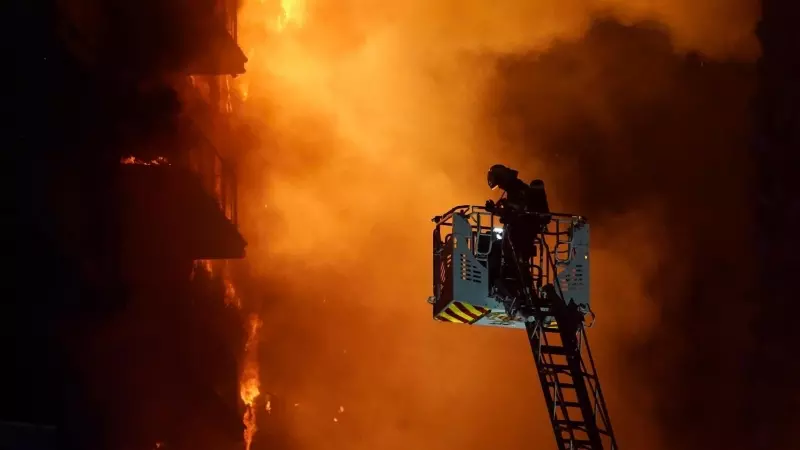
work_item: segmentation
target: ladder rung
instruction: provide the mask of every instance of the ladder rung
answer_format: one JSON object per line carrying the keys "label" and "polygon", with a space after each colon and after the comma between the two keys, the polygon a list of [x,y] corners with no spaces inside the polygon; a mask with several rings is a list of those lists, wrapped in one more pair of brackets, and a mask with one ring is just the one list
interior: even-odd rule
{"label": "ladder rung", "polygon": [[[576,385],[569,383],[558,383],[557,386],[560,389],[574,389]],[[556,387],[556,384],[548,381],[547,386],[550,387]]]}
{"label": "ladder rung", "polygon": [[584,421],[562,420],[555,420],[552,422],[556,425],[560,425],[565,426],[569,428],[577,428],[586,427],[587,423]]}
{"label": "ladder rung", "polygon": [[543,353],[553,354],[558,355],[565,355],[566,353],[566,349],[562,346],[561,346],[542,345],[540,348],[540,352]]}
{"label": "ladder rung", "polygon": [[546,369],[552,369],[553,371],[560,372],[569,372],[570,368],[568,365],[560,364],[543,364],[542,367]]}
{"label": "ladder rung", "polygon": [[581,403],[569,401],[558,401],[557,404],[560,405],[567,407],[574,407],[579,408]]}
{"label": "ladder rung", "polygon": [[570,440],[565,441],[566,447],[568,449],[572,449],[591,448],[591,441],[587,440],[578,439]]}

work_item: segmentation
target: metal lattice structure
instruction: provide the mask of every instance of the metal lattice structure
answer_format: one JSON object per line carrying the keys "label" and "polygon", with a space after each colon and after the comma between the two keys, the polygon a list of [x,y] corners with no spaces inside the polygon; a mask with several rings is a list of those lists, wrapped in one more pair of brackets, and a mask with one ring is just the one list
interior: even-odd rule
{"label": "metal lattice structure", "polygon": [[[440,321],[520,329],[526,330],[533,354],[558,449],[618,450],[585,331],[586,322],[594,318],[589,302],[589,225],[584,217],[565,214],[547,214],[545,227],[534,233],[535,255],[524,270],[531,270],[526,279],[532,282],[513,298],[502,296],[492,284],[491,253],[508,238],[508,227],[500,223],[499,217],[483,207],[466,205],[456,207],[434,219],[433,296],[428,299],[433,306],[433,317]],[[520,313],[524,305],[526,313]]]}
{"label": "metal lattice structure", "polygon": [[528,325],[527,329],[529,340],[536,364],[555,438],[559,449],[598,449],[617,450],[617,446],[584,328],[581,324],[562,325],[570,320],[558,321],[559,315],[556,315],[557,326],[546,326],[537,322]]}

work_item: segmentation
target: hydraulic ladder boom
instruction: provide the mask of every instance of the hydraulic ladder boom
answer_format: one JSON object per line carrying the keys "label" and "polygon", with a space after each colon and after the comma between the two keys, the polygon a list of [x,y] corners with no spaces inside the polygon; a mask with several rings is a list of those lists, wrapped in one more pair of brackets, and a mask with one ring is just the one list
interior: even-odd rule
{"label": "hydraulic ladder boom", "polygon": [[548,327],[539,321],[527,324],[526,329],[536,365],[548,412],[559,450],[614,450],[618,449],[586,336],[580,314],[565,305],[550,312],[555,320]]}
{"label": "hydraulic ladder boom", "polygon": [[[588,307],[588,283],[581,283],[586,291],[586,305],[582,308],[574,300],[582,301],[581,294],[572,299],[568,280],[575,275],[575,270],[584,271],[589,267],[580,265],[580,269],[568,268],[559,272],[559,264],[582,255],[576,249],[581,245],[574,241],[577,234],[575,228],[585,228],[586,236],[584,259],[588,260],[588,224],[582,219],[564,233],[557,224],[553,233],[543,232],[536,238],[537,255],[534,259],[533,281],[536,286],[551,286],[553,289],[543,289],[547,306],[536,307],[535,314],[538,320],[526,323],[526,329],[536,365],[555,439],[560,450],[618,450],[584,327],[584,319],[587,312],[593,316]],[[549,247],[547,238],[555,238],[553,252]],[[565,247],[568,251],[559,253],[559,247]],[[566,240],[562,238],[564,234],[569,236]],[[534,303],[529,297],[527,303]]]}

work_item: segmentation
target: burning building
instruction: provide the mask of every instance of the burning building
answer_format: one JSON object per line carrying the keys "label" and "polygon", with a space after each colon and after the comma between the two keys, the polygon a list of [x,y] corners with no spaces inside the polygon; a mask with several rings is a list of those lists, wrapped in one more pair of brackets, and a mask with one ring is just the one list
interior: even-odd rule
{"label": "burning building", "polygon": [[242,448],[245,434],[240,393],[242,353],[247,337],[242,311],[226,301],[225,261],[244,258],[246,243],[238,228],[236,163],[238,144],[230,79],[244,72],[246,58],[236,43],[236,1],[149,1],[126,4],[97,0],[20,4],[18,19],[37,32],[30,45],[37,58],[20,55],[20,63],[33,73],[21,78],[18,87],[29,94],[16,120],[14,167],[23,175],[17,184],[21,206],[14,230],[29,247],[19,249],[18,280],[33,279],[34,286],[6,306],[7,354],[12,355],[8,382],[12,394],[5,397],[1,419],[7,421],[0,438],[16,449],[36,430],[47,430],[49,446],[68,448]]}

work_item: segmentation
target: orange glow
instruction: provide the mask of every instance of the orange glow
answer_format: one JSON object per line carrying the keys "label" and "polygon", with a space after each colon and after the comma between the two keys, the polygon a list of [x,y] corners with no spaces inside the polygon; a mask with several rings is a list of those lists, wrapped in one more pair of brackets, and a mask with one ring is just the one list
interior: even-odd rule
{"label": "orange glow", "polygon": [[229,113],[233,113],[232,89],[235,89],[232,85],[231,77],[226,75],[224,80],[225,86],[225,93],[224,112]]}
{"label": "orange glow", "polygon": [[199,260],[195,261],[195,263],[196,268],[205,270],[209,275],[213,275],[214,274],[214,270],[212,262],[209,260]]}
{"label": "orange glow", "polygon": [[280,4],[281,8],[281,11],[277,21],[277,26],[278,30],[283,30],[290,26],[302,27],[305,21],[306,9],[306,0],[281,0]]}
{"label": "orange glow", "polygon": [[242,80],[235,83],[235,88],[239,95],[242,101],[246,101],[248,98],[248,85],[246,81]]}
{"label": "orange glow", "polygon": [[224,282],[225,288],[225,294],[224,299],[226,306],[230,306],[235,307],[238,309],[242,309],[242,302],[241,298],[237,295],[236,290],[234,286],[227,278]]}
{"label": "orange glow", "polygon": [[[481,204],[492,195],[485,184],[485,172],[492,163],[503,163],[519,169],[524,177],[551,179],[535,148],[518,148],[495,130],[484,106],[498,70],[496,56],[545,50],[557,39],[578,39],[589,24],[595,2],[528,0],[492,2],[469,0],[373,2],[362,0],[244,0],[239,18],[239,41],[249,58],[247,73],[236,79],[236,89],[246,102],[243,111],[262,145],[259,157],[269,169],[243,167],[241,175],[256,185],[239,219],[248,243],[248,260],[254,272],[271,287],[298,293],[274,300],[274,314],[262,317],[269,332],[287,337],[271,363],[288,366],[286,380],[269,381],[271,390],[281,383],[305,404],[346,402],[348,415],[323,413],[321,420],[360,428],[360,437],[346,447],[355,450],[385,447],[387,442],[420,449],[447,447],[467,449],[512,446],[534,434],[541,437],[541,446],[553,443],[543,405],[529,401],[541,396],[526,341],[520,335],[496,330],[457,329],[434,324],[425,300],[430,294],[430,218],[459,203]],[[627,313],[646,316],[641,276],[649,267],[627,267],[629,255],[596,250],[598,312],[608,316],[623,295]],[[669,6],[670,26],[682,31],[678,40],[710,51],[724,47],[710,29],[681,29],[690,14]],[[528,418],[537,425],[478,443],[460,428],[441,426],[446,423],[505,429],[509,417]],[[330,448],[328,441],[318,438],[316,423],[288,418],[291,435],[305,448]],[[599,330],[593,342],[601,355],[615,324]],[[623,19],[650,18],[663,11],[638,9]],[[621,390],[609,375],[603,386],[610,396]],[[558,189],[550,191],[552,207],[561,208]],[[458,407],[476,389],[473,408]],[[447,417],[440,421],[415,422],[415,417]],[[609,355],[597,364],[610,375]],[[751,27],[730,27],[728,37]],[[645,237],[637,243],[645,254],[649,241]],[[618,6],[630,0],[605,1]],[[533,105],[554,110],[560,105]],[[505,412],[487,416],[485,410]],[[414,422],[413,429],[397,426]],[[638,422],[627,429],[646,427]],[[620,284],[629,288],[622,296]]]}

